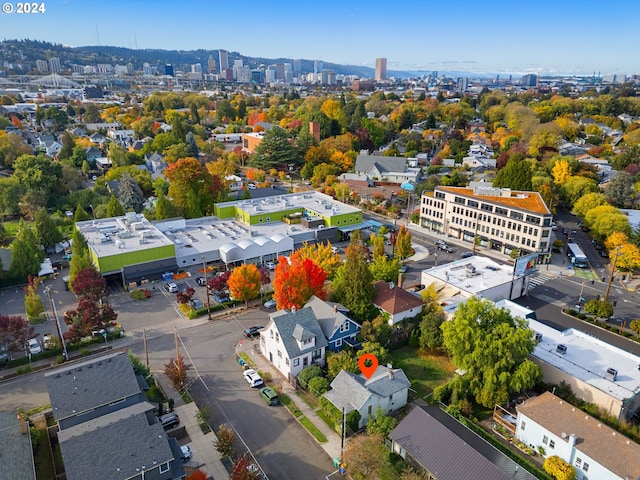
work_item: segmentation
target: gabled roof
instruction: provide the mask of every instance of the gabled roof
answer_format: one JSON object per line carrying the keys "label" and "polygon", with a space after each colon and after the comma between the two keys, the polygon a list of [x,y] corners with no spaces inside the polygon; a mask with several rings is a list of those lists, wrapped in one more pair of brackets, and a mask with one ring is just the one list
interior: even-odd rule
{"label": "gabled roof", "polygon": [[359,325],[344,314],[349,310],[338,303],[325,301],[313,295],[304,306],[312,309],[326,338],[329,340],[345,321],[350,321],[360,327]]}
{"label": "gabled roof", "polygon": [[34,466],[33,451],[29,435],[25,435],[22,431],[19,419],[14,412],[6,412],[0,411],[0,447],[0,452],[2,452],[2,461],[0,461],[0,478],[5,479],[14,479],[35,480],[36,478]]}
{"label": "gabled roof", "polygon": [[271,321],[276,326],[288,357],[291,359],[299,356],[303,353],[298,346],[298,341],[315,337],[315,347],[303,350],[306,352],[328,346],[328,343],[318,322],[311,308],[307,307],[292,312],[280,311],[270,315]]}
{"label": "gabled roof", "polygon": [[407,161],[406,157],[395,157],[371,155],[358,155],[354,167],[355,172],[367,172],[375,165],[380,173],[402,173],[406,171]]}
{"label": "gabled roof", "polygon": [[384,281],[378,281],[373,284],[376,290],[376,296],[373,303],[379,308],[393,315],[424,305],[424,303],[420,298],[405,290],[399,287],[392,282],[388,283]]}
{"label": "gabled roof", "polygon": [[620,477],[634,479],[640,478],[640,445],[607,426],[597,419],[588,415],[577,408],[549,392],[545,392],[541,395],[525,401],[517,407],[519,413],[529,418],[558,437],[569,436],[573,433],[576,437],[575,448],[597,461],[606,468]]}
{"label": "gabled roof", "polygon": [[[154,406],[144,402],[59,432],[60,447],[64,462],[67,477],[69,480],[95,478],[98,471],[101,480],[120,480],[140,475],[143,465],[148,470],[175,459],[166,434],[158,421],[151,424],[146,413],[149,407],[153,410]],[[181,462],[172,462],[173,467],[183,468]]]}
{"label": "gabled roof", "polygon": [[474,433],[459,423],[455,419],[436,407],[415,407],[396,427],[389,436],[392,440],[403,448],[411,458],[440,480],[475,480],[480,479],[503,480],[513,479],[518,480],[532,480],[536,478]]}
{"label": "gabled roof", "polygon": [[127,353],[118,352],[60,368],[45,374],[45,378],[53,411],[54,417],[59,420],[117,400],[139,394],[140,388]]}
{"label": "gabled roof", "polygon": [[331,384],[332,389],[324,394],[337,408],[344,408],[347,412],[355,409],[359,410],[362,406],[372,395],[376,395],[382,398],[386,398],[395,393],[410,388],[410,383],[402,369],[392,369],[382,366],[378,366],[374,374],[368,380],[361,374],[357,375],[347,371],[343,370],[337,375]]}

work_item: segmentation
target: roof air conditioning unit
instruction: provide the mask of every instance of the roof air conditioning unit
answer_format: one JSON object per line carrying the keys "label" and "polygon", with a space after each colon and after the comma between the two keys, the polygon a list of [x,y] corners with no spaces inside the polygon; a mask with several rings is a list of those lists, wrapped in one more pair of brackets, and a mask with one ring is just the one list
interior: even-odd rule
{"label": "roof air conditioning unit", "polygon": [[563,344],[558,344],[556,350],[559,353],[563,355],[566,354],[567,348],[567,346]]}
{"label": "roof air conditioning unit", "polygon": [[542,333],[535,332],[535,341],[539,343],[541,342],[543,337]]}
{"label": "roof air conditioning unit", "polygon": [[611,368],[608,368],[605,375],[605,379],[611,380],[611,381],[615,382],[617,377],[617,373],[618,373],[616,369],[609,367]]}

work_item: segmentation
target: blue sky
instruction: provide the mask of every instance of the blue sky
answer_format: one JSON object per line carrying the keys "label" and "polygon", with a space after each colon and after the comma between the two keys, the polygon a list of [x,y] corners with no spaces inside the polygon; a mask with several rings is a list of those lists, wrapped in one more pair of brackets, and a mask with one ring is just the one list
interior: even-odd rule
{"label": "blue sky", "polygon": [[374,66],[376,57],[387,57],[389,69],[521,73],[533,72],[591,74],[595,72],[640,74],[640,56],[637,52],[640,0],[611,0],[604,2],[589,0],[542,0],[527,3],[502,0],[460,0],[453,2],[426,0],[384,1],[376,0],[270,1],[200,0],[151,1],[145,0],[113,0],[97,2],[92,0],[45,0],[45,14],[0,14],[0,38],[29,38],[76,46],[99,44],[137,48],[159,48],[184,50],[221,48],[254,57],[318,59],[333,63]]}

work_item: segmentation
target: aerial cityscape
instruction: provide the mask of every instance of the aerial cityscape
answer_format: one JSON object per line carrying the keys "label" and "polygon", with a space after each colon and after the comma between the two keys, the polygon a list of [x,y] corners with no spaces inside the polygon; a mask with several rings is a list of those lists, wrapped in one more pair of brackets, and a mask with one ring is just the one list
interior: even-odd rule
{"label": "aerial cityscape", "polygon": [[[382,2],[259,5],[113,1],[99,10],[71,1],[3,3],[0,20],[0,372],[0,479],[276,479],[430,480],[640,479],[640,82],[633,34],[640,7],[615,0],[599,13],[546,1],[518,10],[505,2],[444,4],[410,1],[399,8]],[[599,17],[598,36],[584,32]]]}

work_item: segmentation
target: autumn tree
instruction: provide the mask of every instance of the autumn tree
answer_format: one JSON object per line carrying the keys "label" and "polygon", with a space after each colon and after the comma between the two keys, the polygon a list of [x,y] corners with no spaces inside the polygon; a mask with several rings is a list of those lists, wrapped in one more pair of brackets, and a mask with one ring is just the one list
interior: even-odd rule
{"label": "autumn tree", "polygon": [[574,176],[567,179],[560,189],[562,197],[571,207],[582,197],[590,193],[598,192],[598,188],[596,182],[592,179],[581,176]]}
{"label": "autumn tree", "polygon": [[225,424],[221,424],[217,433],[217,441],[213,444],[218,452],[224,458],[230,458],[232,454],[235,441],[235,436],[233,430]]}
{"label": "autumn tree", "polygon": [[28,321],[19,316],[0,314],[0,344],[5,347],[7,352],[23,352],[28,340],[34,336],[34,328],[30,325]]}
{"label": "autumn tree", "polygon": [[613,250],[619,246],[621,246],[629,242],[629,238],[626,234],[622,232],[617,231],[612,233],[605,239],[604,243],[605,247],[609,250]]}
{"label": "autumn tree", "polygon": [[244,301],[246,308],[248,305],[248,301],[258,296],[261,288],[261,278],[259,270],[255,264],[243,264],[233,270],[227,282],[230,294],[234,299]]}
{"label": "autumn tree", "polygon": [[28,320],[33,323],[38,323],[45,318],[43,315],[45,311],[44,303],[38,292],[38,287],[41,281],[40,277],[29,275],[27,287],[24,287],[25,297],[24,302]]}
{"label": "autumn tree", "polygon": [[280,257],[279,262],[275,270],[273,283],[274,287],[274,292],[273,299],[276,301],[277,309],[289,309],[294,306],[299,309],[314,295],[322,299],[325,299],[324,283],[326,278],[326,273],[321,267],[309,258],[295,258],[292,256],[289,263],[284,257]]}
{"label": "autumn tree", "polygon": [[215,199],[218,193],[225,190],[224,182],[219,177],[211,175],[195,158],[187,157],[178,160],[167,167],[164,172],[170,183],[168,195],[171,199],[173,204],[184,210],[184,215],[188,218],[197,218],[212,212]]}
{"label": "autumn tree", "polygon": [[186,382],[188,370],[192,367],[189,365],[185,364],[183,355],[178,355],[177,359],[171,358],[168,363],[164,367],[164,373],[171,382],[174,388],[179,391],[182,391]]}
{"label": "autumn tree", "polygon": [[380,478],[383,471],[386,465],[389,452],[384,443],[383,437],[379,435],[365,435],[361,434],[350,439],[350,441],[344,451],[343,460],[346,464],[351,478],[355,480],[360,480]]}
{"label": "autumn tree", "polygon": [[25,143],[21,135],[10,133],[6,134],[3,130],[0,134],[0,166],[6,168],[12,168],[16,159],[24,155],[29,155],[33,153],[33,149]]}
{"label": "autumn tree", "polygon": [[601,193],[596,192],[592,193],[589,193],[579,198],[575,203],[573,207],[573,211],[576,215],[581,217],[585,217],[588,211],[596,207],[607,204],[606,196]]}
{"label": "autumn tree", "polygon": [[558,480],[575,480],[576,476],[576,470],[571,464],[564,461],[563,459],[556,455],[551,455],[544,460],[543,469],[555,479]]}
{"label": "autumn tree", "polygon": [[374,342],[383,345],[387,345],[391,339],[393,334],[393,327],[389,325],[388,320],[382,315],[378,315],[372,320],[363,322],[360,333],[363,339],[367,342]]}
{"label": "autumn tree", "polygon": [[108,292],[105,279],[95,268],[86,268],[79,271],[75,278],[70,283],[71,290],[78,296],[84,298],[97,302],[104,299],[108,296]]}
{"label": "autumn tree", "polygon": [[616,263],[615,267],[621,271],[634,272],[632,271],[640,266],[640,248],[632,243],[625,243],[620,246],[615,259]]}
{"label": "autumn tree", "polygon": [[556,161],[552,169],[552,175],[554,179],[554,183],[559,186],[564,185],[571,177],[573,173],[569,161],[562,159]]}
{"label": "autumn tree", "polygon": [[194,288],[190,287],[187,287],[186,289],[178,291],[176,294],[176,301],[180,304],[186,304],[190,302],[196,293]]}
{"label": "autumn tree", "polygon": [[403,224],[398,231],[396,238],[395,244],[395,248],[400,259],[404,262],[404,259],[412,255],[411,234],[408,228]]}
{"label": "autumn tree", "polygon": [[241,453],[234,461],[231,466],[231,472],[229,476],[230,480],[258,480],[262,479],[260,470],[251,468],[251,465],[254,465],[250,458],[246,453]]}
{"label": "autumn tree", "polygon": [[330,242],[323,244],[324,243],[310,244],[306,241],[302,247],[297,250],[291,255],[291,259],[298,259],[303,260],[308,258],[318,265],[325,271],[327,279],[332,279],[338,269],[343,264],[339,254],[333,252],[332,247]]}
{"label": "autumn tree", "polygon": [[488,300],[471,297],[456,309],[453,321],[442,323],[444,347],[449,353],[455,366],[468,372],[463,376],[457,376],[447,384],[436,389],[439,400],[447,402],[473,397],[477,403],[487,407],[506,403],[510,395],[532,387],[541,377],[540,368],[527,358],[533,351],[535,344],[533,333],[528,327],[526,321],[518,317],[513,318],[507,310],[498,308]]}
{"label": "autumn tree", "polygon": [[356,374],[360,372],[357,359],[351,350],[344,349],[336,353],[329,352],[326,359],[327,361],[327,373],[330,380],[332,380],[343,370]]}
{"label": "autumn tree", "polygon": [[219,274],[209,279],[208,280],[208,288],[215,292],[222,292],[228,288],[228,280],[231,274],[231,271],[226,271]]}

